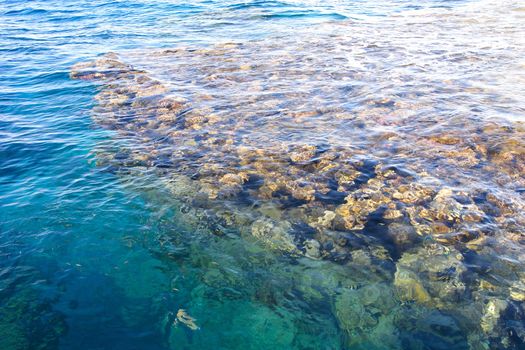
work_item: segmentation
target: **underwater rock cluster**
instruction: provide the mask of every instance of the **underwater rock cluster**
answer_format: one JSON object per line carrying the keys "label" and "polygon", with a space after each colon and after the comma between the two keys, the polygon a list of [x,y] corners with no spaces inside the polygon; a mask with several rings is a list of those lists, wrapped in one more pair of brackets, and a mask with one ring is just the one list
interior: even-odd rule
{"label": "underwater rock cluster", "polygon": [[[470,113],[451,115],[447,100],[433,100],[439,91],[428,91],[425,97],[409,90],[374,99],[361,91],[370,78],[347,62],[344,54],[337,52],[319,54],[303,48],[311,43],[305,41],[283,51],[281,46],[254,43],[221,45],[206,49],[185,48],[141,53],[153,61],[149,70],[135,67],[114,53],[72,67],[71,78],[97,81],[102,85],[92,116],[97,123],[113,131],[121,146],[98,153],[98,164],[123,175],[138,176],[153,169],[181,206],[181,215],[198,226],[206,226],[211,235],[222,236],[234,233],[276,251],[295,257],[329,261],[344,267],[365,270],[378,281],[342,290],[331,305],[341,328],[348,332],[349,338],[379,333],[385,324],[411,328],[409,319],[396,319],[391,311],[400,303],[415,303],[429,309],[427,316],[442,319],[444,328],[452,322],[471,331],[466,341],[477,348],[524,347],[525,255],[525,124],[502,119],[483,119]],[[458,84],[443,81],[435,90],[447,87],[449,97],[465,89]],[[252,59],[252,52],[262,52],[256,61]],[[477,93],[491,95],[480,89]]]}

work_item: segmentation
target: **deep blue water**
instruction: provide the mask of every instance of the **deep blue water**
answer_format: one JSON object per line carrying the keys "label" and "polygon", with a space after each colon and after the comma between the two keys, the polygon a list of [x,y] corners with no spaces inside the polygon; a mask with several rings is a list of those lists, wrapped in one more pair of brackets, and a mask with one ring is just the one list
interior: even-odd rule
{"label": "deep blue water", "polygon": [[[216,283],[202,284],[216,260],[222,263],[221,278],[239,279],[272,286],[286,285],[288,260],[255,249],[243,247],[235,238],[229,244],[234,247],[228,250],[219,243],[201,242],[193,235],[192,228],[177,222],[176,211],[153,182],[122,183],[118,176],[96,165],[96,148],[112,142],[108,132],[98,127],[90,118],[97,87],[89,82],[70,80],[69,73],[72,65],[110,51],[155,47],[173,47],[181,44],[206,45],[222,40],[242,40],[260,38],[281,33],[300,33],[312,24],[371,16],[379,17],[405,9],[457,6],[454,1],[245,1],[122,1],[12,1],[0,0],[0,314],[0,349],[7,349],[237,349],[284,349],[290,346],[289,338],[295,336],[294,348],[341,349],[343,336],[334,318],[327,313],[298,304],[285,310],[274,310],[255,303],[253,287],[231,291],[229,299],[217,293]],[[186,328],[169,329],[175,312],[182,307],[195,317],[200,328],[196,333]],[[267,267],[250,263],[249,254],[268,255]],[[163,235],[180,235],[180,245],[164,246]]]}

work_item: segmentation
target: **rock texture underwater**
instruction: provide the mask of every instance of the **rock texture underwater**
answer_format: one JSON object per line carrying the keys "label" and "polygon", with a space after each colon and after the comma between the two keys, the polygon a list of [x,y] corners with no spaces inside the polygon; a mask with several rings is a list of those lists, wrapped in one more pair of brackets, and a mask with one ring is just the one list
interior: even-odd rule
{"label": "rock texture underwater", "polygon": [[[97,81],[101,88],[92,118],[114,132],[122,146],[99,150],[97,162],[126,179],[154,174],[180,208],[180,218],[211,240],[227,240],[231,234],[293,259],[323,261],[320,281],[293,275],[294,287],[311,307],[328,307],[346,337],[345,346],[361,345],[394,348],[519,348],[525,345],[524,309],[525,293],[524,252],[525,124],[502,117],[498,111],[511,102],[506,94],[472,81],[480,73],[487,79],[505,66],[498,50],[486,56],[474,57],[470,53],[484,45],[483,41],[470,43],[468,48],[448,45],[459,32],[472,31],[484,38],[495,29],[470,23],[464,16],[446,17],[448,31],[435,44],[426,38],[406,52],[407,32],[437,30],[416,13],[407,27],[406,18],[395,18],[379,27],[348,22],[336,25],[329,33],[216,45],[207,49],[189,47],[128,53],[126,58],[112,53],[72,68],[71,78]],[[262,301],[272,307],[288,301],[265,289]],[[423,66],[403,64],[409,55],[422,56]],[[506,113],[520,115],[522,106],[506,108]],[[403,336],[407,329],[414,329],[421,339]],[[447,74],[472,71],[470,79]],[[207,283],[225,285],[224,277]],[[404,24],[407,31],[392,30]]]}

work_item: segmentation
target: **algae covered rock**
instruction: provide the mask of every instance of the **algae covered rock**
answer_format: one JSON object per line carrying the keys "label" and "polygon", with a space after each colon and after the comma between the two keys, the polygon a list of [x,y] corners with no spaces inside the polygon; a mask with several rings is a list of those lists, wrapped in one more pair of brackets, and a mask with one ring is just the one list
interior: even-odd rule
{"label": "algae covered rock", "polygon": [[312,258],[317,259],[321,257],[321,252],[320,250],[321,246],[319,242],[313,239],[308,239],[310,240],[306,240],[303,244],[303,246],[305,250],[305,255],[308,257]]}
{"label": "algae covered rock", "polygon": [[0,348],[8,350],[51,349],[58,348],[61,336],[65,334],[67,330],[67,326],[63,315],[57,311],[53,310],[51,304],[35,291],[28,288],[16,288],[16,293],[12,295],[6,294],[2,295],[2,307],[0,310]]}
{"label": "algae covered rock", "polygon": [[513,300],[523,302],[525,301],[525,283],[521,281],[518,281],[513,283],[509,289],[510,298]]}
{"label": "algae covered rock", "polygon": [[399,266],[396,272],[394,284],[398,291],[400,300],[416,301],[423,304],[431,302],[431,297],[427,290],[423,284],[420,280],[418,275],[412,271]]}
{"label": "algae covered rock", "polygon": [[467,335],[462,330],[459,320],[450,314],[438,310],[415,308],[409,307],[395,317],[394,323],[399,331],[399,339],[404,349],[427,349],[438,350],[461,349],[470,349]]}
{"label": "algae covered rock", "polygon": [[294,242],[294,238],[291,233],[292,225],[288,222],[277,222],[268,218],[261,218],[254,222],[251,227],[251,232],[252,236],[264,244],[273,249],[281,250],[287,252],[296,252],[297,248]]}
{"label": "algae covered rock", "polygon": [[501,315],[503,311],[507,308],[508,304],[505,300],[489,299],[484,308],[483,314],[480,325],[482,330],[486,333],[489,334],[493,333],[500,320]]}
{"label": "algae covered rock", "polygon": [[463,276],[467,269],[463,263],[463,257],[458,251],[452,248],[442,246],[436,243],[432,243],[419,249],[415,253],[409,252],[404,253],[397,263],[394,284],[401,300],[413,300],[423,304],[434,305],[440,307],[454,302],[458,302],[464,295],[466,287]]}
{"label": "algae covered rock", "polygon": [[340,328],[344,330],[349,340],[349,346],[358,348],[362,347],[367,348],[379,348],[383,347],[394,348],[400,348],[397,336],[392,331],[393,327],[392,318],[395,307],[395,302],[392,289],[386,284],[382,283],[371,283],[355,289],[349,288],[341,289],[339,293],[335,296],[335,300],[333,305],[334,313],[338,321]]}

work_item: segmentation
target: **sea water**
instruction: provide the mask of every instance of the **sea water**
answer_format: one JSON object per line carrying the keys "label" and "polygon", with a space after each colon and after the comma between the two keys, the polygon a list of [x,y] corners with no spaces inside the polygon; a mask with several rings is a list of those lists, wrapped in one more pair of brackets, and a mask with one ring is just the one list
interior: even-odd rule
{"label": "sea water", "polygon": [[[524,118],[523,31],[523,9],[518,2],[464,1],[200,1],[189,4],[177,1],[0,1],[0,281],[0,349],[455,349],[524,348],[523,273],[523,177],[520,121]],[[382,203],[367,215],[367,222],[326,229],[316,225],[329,213],[348,209],[338,195],[371,186],[380,162],[410,174],[418,163],[437,181],[435,197],[445,185],[453,189],[458,203],[468,205],[482,187],[512,202],[484,210],[482,220],[461,230],[477,230],[493,240],[484,251],[468,245],[480,237],[451,239],[460,229],[451,220],[414,233],[414,244],[381,239],[386,221],[373,219]],[[233,185],[234,199],[211,187],[204,202],[185,178],[201,181],[206,163],[233,172],[226,148],[196,159],[195,152],[204,152],[199,142],[212,131],[227,140],[232,121],[246,123],[231,140],[234,146],[260,149],[280,166],[303,167],[299,176],[318,172],[300,164],[314,145],[316,152],[358,150],[346,158],[360,173],[348,187],[326,190],[315,188],[315,196],[276,191],[269,200],[250,186],[240,199]],[[200,121],[178,136],[182,143],[161,144],[149,133],[161,127],[113,123],[106,110],[116,84],[130,86],[127,75],[108,82],[82,78],[98,70],[84,63],[107,57],[161,84],[182,103],[191,103],[193,111],[206,107],[231,124],[203,128]],[[335,252],[326,240],[315,253],[307,246],[288,249],[264,236],[270,219],[274,228],[289,227],[297,237],[316,229],[325,234],[344,234],[345,248]],[[469,143],[495,147],[506,177],[456,145],[485,127],[486,120],[497,120],[483,135]],[[413,258],[446,265],[442,272],[421,266],[418,278],[428,291],[403,285],[406,280],[415,285]],[[448,147],[437,159],[430,156],[429,145],[412,137],[422,131]],[[518,139],[510,152],[498,148],[501,127],[514,130]],[[250,218],[230,225],[213,221],[225,212],[242,213]],[[411,226],[405,198],[397,194],[397,209]],[[136,121],[144,114],[141,108],[117,110]],[[269,171],[249,164],[244,164],[252,180],[255,168],[265,180]],[[129,163],[130,154],[143,155],[149,149],[145,163]],[[157,148],[169,153],[169,163],[159,162]],[[156,100],[141,105],[158,114]],[[305,176],[301,189],[319,181]],[[90,72],[73,74],[79,65]],[[474,203],[481,208],[488,194]],[[462,141],[442,137],[445,132]],[[500,222],[505,215],[515,223]]]}

